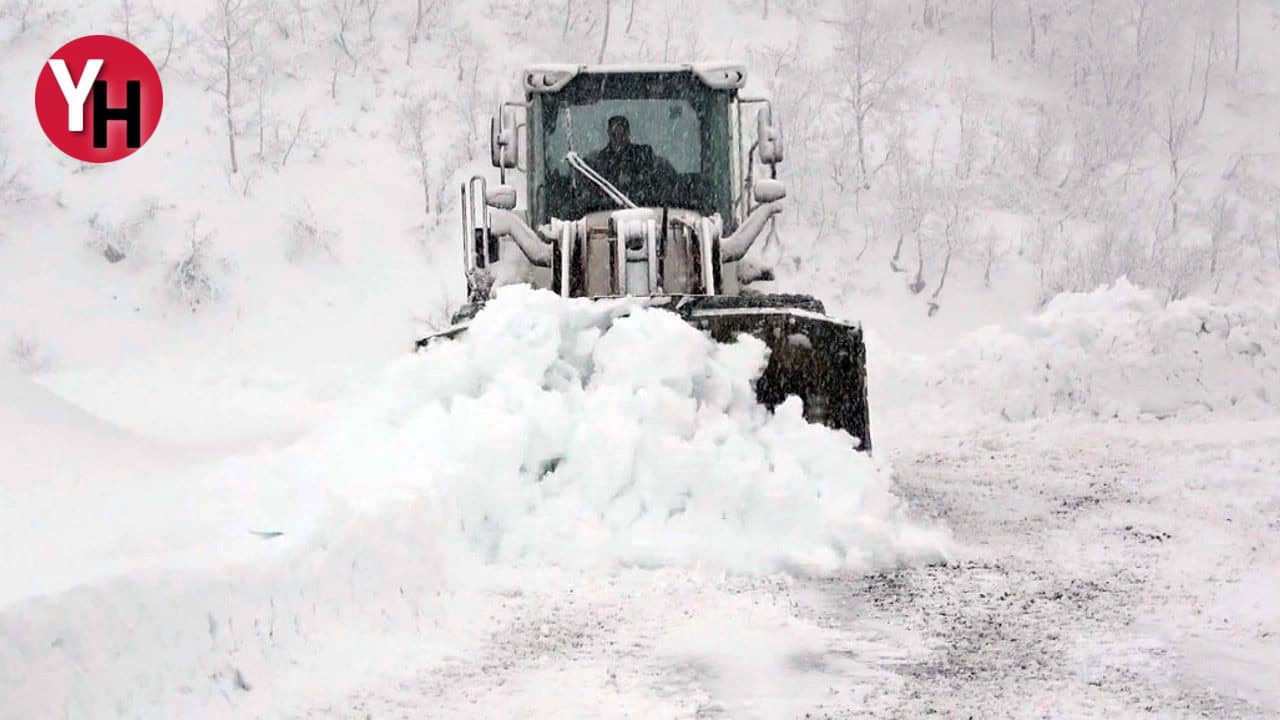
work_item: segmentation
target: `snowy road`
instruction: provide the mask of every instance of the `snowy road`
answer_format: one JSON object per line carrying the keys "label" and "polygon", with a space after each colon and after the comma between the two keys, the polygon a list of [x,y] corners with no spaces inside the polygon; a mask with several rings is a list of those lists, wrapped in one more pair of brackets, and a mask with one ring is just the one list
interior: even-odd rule
{"label": "snowy road", "polygon": [[1280,717],[1280,604],[1280,550],[1272,540],[1280,529],[1280,429],[1248,422],[1095,424],[1061,421],[1050,424],[998,425],[962,438],[884,436],[904,494],[916,512],[943,519],[963,545],[953,564],[823,580],[705,578],[675,570],[631,570],[607,578],[546,572],[542,582],[505,593],[488,639],[475,652],[379,682],[353,695],[309,705],[295,716],[313,718],[645,717],[806,718],[887,717]]}

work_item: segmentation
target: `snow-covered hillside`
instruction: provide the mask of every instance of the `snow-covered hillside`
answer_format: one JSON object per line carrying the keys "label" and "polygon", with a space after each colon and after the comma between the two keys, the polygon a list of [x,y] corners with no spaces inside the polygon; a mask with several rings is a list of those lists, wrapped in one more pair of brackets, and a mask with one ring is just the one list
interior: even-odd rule
{"label": "snow-covered hillside", "polygon": [[[1280,12],[1268,1],[736,1],[694,4],[663,0],[272,0],[214,1],[0,0],[0,414],[0,717],[658,717],[1151,716],[1280,717],[1280,696],[1271,685],[1280,576],[1268,542],[1280,516],[1280,169],[1273,113],[1280,104]],[[787,136],[784,254],[773,289],[811,293],[866,330],[876,458],[854,453],[837,433],[804,423],[794,400],[771,415],[751,399],[760,343],[717,345],[670,317],[508,287],[462,340],[413,356],[412,340],[445,324],[463,298],[456,186],[487,167],[487,120],[502,100],[518,99],[518,70],[531,61],[677,61],[742,60],[752,93],[772,95]],[[36,73],[57,46],[89,32],[128,36],[159,65],[167,101],[158,132],[134,157],[102,167],[74,162],[48,144],[31,109]],[[238,41],[229,72],[217,43],[229,33]]]}

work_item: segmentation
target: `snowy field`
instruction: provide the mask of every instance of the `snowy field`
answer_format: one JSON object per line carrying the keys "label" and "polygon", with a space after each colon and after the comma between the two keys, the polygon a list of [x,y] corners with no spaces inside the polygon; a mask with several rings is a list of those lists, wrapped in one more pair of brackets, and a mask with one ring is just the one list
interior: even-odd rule
{"label": "snowy field", "polygon": [[[0,720],[39,718],[1280,718],[1280,239],[1279,10],[1267,1],[825,2],[263,0],[241,3],[0,0],[0,269]],[[669,315],[629,301],[567,301],[519,286],[504,289],[461,340],[412,355],[412,341],[444,324],[463,296],[455,200],[457,183],[487,168],[484,129],[499,100],[516,99],[519,68],[532,61],[594,61],[742,60],[751,72],[749,92],[773,95],[787,135],[789,209],[779,218],[784,254],[773,289],[811,293],[866,331],[875,457],[854,453],[843,435],[805,423],[794,400],[769,413],[752,398],[765,349],[751,338],[720,346]],[[62,42],[95,31],[127,36],[161,65],[167,104],[157,135],[131,159],[102,167],[72,162],[47,143],[29,107],[37,69]],[[231,68],[219,64],[218,30],[246,33]]]}

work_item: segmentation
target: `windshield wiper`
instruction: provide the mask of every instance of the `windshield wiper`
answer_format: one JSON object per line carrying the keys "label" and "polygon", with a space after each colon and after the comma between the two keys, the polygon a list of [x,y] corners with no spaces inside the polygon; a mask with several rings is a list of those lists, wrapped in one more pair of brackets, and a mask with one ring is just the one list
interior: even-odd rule
{"label": "windshield wiper", "polygon": [[622,208],[638,208],[637,204],[632,201],[621,191],[602,176],[582,159],[576,152],[570,151],[565,155],[565,159],[569,166],[591,181]]}

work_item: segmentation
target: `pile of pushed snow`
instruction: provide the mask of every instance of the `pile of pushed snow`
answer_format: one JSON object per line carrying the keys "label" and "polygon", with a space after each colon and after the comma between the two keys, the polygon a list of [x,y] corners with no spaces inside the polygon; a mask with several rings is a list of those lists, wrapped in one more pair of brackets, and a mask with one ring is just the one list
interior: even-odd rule
{"label": "pile of pushed snow", "polygon": [[499,563],[546,563],[569,566],[638,565],[708,566],[745,571],[769,571],[786,568],[825,573],[939,557],[945,547],[941,534],[909,523],[885,468],[856,451],[848,435],[805,422],[795,398],[771,413],[755,401],[753,385],[767,358],[764,344],[748,336],[733,344],[717,344],[672,314],[625,301],[566,300],[548,292],[512,286],[488,305],[462,336],[400,361],[358,409],[272,460],[277,499],[258,505],[257,526],[293,531],[288,524],[310,522],[290,501],[320,486],[361,512],[408,500],[421,502],[423,521],[439,528],[441,536]]}
{"label": "pile of pushed snow", "polygon": [[[145,462],[105,472],[132,443],[103,434],[108,443],[82,442],[106,426],[52,402],[49,394],[23,380],[13,434],[30,424],[47,440],[10,455],[1,488],[13,502],[0,515],[14,525],[0,554],[7,582],[0,584],[0,718],[43,716],[52,701],[67,716],[260,717],[285,715],[275,699],[352,691],[363,677],[410,663],[426,666],[479,641],[506,612],[487,584],[523,584],[556,566],[577,571],[660,565],[765,572],[781,569],[828,572],[940,558],[947,549],[945,534],[909,523],[884,468],[853,450],[849,436],[804,422],[794,400],[771,414],[754,401],[753,381],[765,361],[765,347],[751,338],[720,346],[669,313],[629,302],[566,301],[550,293],[509,287],[477,317],[464,337],[403,358],[325,426],[291,445],[195,468]],[[65,472],[37,474],[62,453],[77,459]]]}
{"label": "pile of pushed snow", "polygon": [[1222,305],[1197,297],[1163,304],[1149,291],[1123,280],[1090,293],[1061,294],[1019,332],[993,326],[970,334],[940,360],[894,357],[891,362],[872,354],[872,392],[888,390],[897,406],[910,405],[919,413],[930,407],[954,417],[968,413],[997,414],[1014,421],[1063,413],[1083,413],[1104,418],[1166,417],[1186,412],[1271,412],[1280,400],[1280,303],[1253,302]]}

